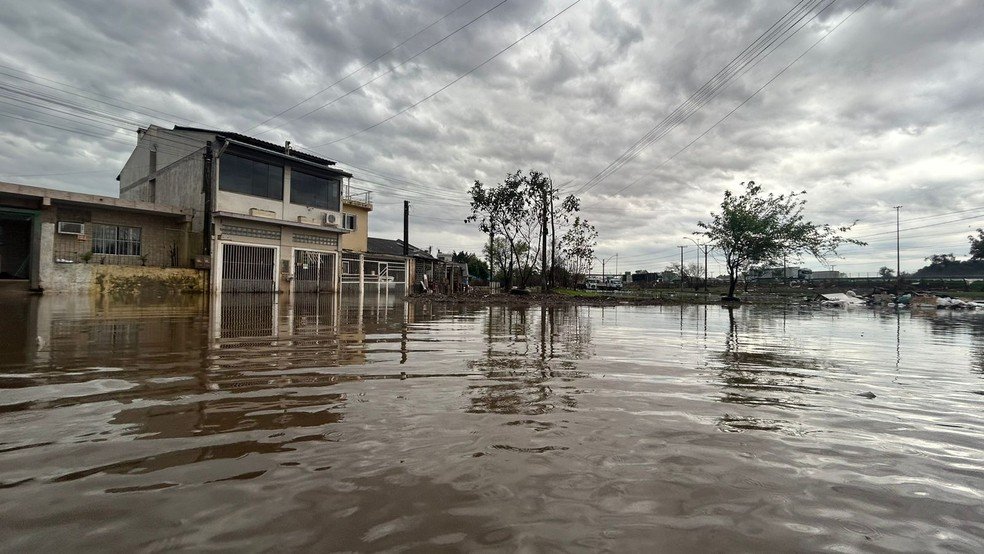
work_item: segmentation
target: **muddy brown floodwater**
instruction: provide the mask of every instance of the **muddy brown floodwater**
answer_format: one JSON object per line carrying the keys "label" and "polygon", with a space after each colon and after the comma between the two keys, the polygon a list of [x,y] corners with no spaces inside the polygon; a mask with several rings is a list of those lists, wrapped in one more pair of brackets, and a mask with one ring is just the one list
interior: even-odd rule
{"label": "muddy brown floodwater", "polygon": [[166,305],[116,303],[71,297],[4,298],[0,326],[0,549],[7,551],[119,551],[181,549],[345,551],[349,550],[816,551],[984,551],[984,313],[917,313],[845,309],[680,307],[492,307],[409,304],[379,293],[365,297],[280,299],[240,295],[213,301],[191,297]]}

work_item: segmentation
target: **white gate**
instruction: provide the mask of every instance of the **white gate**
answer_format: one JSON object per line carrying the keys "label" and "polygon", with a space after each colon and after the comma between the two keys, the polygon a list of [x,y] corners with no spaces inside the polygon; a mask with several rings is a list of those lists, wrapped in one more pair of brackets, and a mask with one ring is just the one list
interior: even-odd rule
{"label": "white gate", "polygon": [[235,244],[222,244],[222,251],[221,286],[223,292],[274,292],[276,288],[276,249],[272,247],[266,247]]}
{"label": "white gate", "polygon": [[331,292],[335,291],[335,255],[331,253],[305,250],[294,250],[294,292],[305,293]]}

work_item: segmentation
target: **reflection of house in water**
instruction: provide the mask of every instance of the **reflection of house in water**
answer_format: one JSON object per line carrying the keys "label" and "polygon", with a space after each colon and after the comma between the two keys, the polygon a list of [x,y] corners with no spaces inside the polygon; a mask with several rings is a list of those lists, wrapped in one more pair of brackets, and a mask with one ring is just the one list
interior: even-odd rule
{"label": "reflection of house in water", "polygon": [[27,298],[24,304],[28,317],[19,324],[26,329],[31,347],[22,351],[28,361],[59,366],[105,366],[110,359],[117,367],[126,367],[133,360],[159,354],[176,365],[186,361],[194,367],[200,367],[200,353],[207,343],[205,311],[206,307],[200,296],[188,296],[169,299],[167,303],[120,303],[97,297],[71,295],[67,296]]}
{"label": "reflection of house in water", "polygon": [[[212,302],[211,339],[215,363],[220,366],[235,365],[252,356],[251,361],[274,368],[327,367],[369,363],[367,335],[407,336],[407,326],[413,323],[415,309],[387,287],[367,287],[366,294],[318,295],[301,295],[283,296],[270,294],[213,295]],[[405,356],[405,347],[392,348],[394,357]]]}

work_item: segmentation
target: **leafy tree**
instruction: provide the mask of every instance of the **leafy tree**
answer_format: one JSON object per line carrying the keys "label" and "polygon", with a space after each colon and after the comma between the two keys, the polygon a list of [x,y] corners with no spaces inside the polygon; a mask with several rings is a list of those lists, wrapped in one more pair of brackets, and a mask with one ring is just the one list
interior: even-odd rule
{"label": "leafy tree", "polygon": [[941,273],[945,272],[948,267],[958,263],[953,253],[947,254],[934,254],[923,259],[930,262],[929,269]]}
{"label": "leafy tree", "polygon": [[705,237],[723,256],[729,275],[729,289],[728,298],[733,298],[739,274],[753,263],[780,264],[783,256],[793,257],[809,253],[822,263],[844,243],[863,245],[861,241],[845,238],[837,233],[849,231],[851,226],[836,228],[812,223],[803,217],[806,200],[801,197],[805,192],[776,195],[764,195],[760,186],[751,181],[741,185],[745,189],[740,196],[726,190],[721,206],[721,213],[712,213],[710,222],[698,222],[700,230],[694,234]]}
{"label": "leafy tree", "polygon": [[977,231],[979,236],[975,237],[971,235],[967,237],[971,244],[970,249],[970,261],[984,261],[984,229],[978,227]]}
{"label": "leafy tree", "polygon": [[508,253],[509,249],[507,241],[502,238],[495,238],[492,244],[492,251],[490,252],[488,243],[483,248],[483,254],[492,261],[491,276],[491,280],[505,281],[511,260]]}
{"label": "leafy tree", "polygon": [[488,264],[483,260],[479,258],[476,254],[463,251],[453,254],[452,258],[454,262],[467,264],[469,274],[484,280],[489,279]]}
{"label": "leafy tree", "polygon": [[878,271],[879,276],[884,279],[892,279],[894,276],[894,270],[886,266],[882,266]]}
{"label": "leafy tree", "polygon": [[955,263],[956,259],[953,253],[947,254],[935,254],[923,259],[930,262],[930,267],[942,271],[947,267]]}
{"label": "leafy tree", "polygon": [[[507,175],[503,182],[489,188],[476,180],[470,191],[472,212],[465,222],[478,222],[481,231],[493,238],[493,251],[498,249],[495,245],[497,239],[503,239],[506,258],[502,273],[507,288],[515,281],[523,288],[529,283],[534,274],[544,275],[547,250],[550,246],[557,247],[557,220],[559,216],[562,229],[572,212],[579,210],[579,203],[572,195],[558,204],[559,197],[550,179],[541,172],[531,170],[525,174],[519,171]],[[537,265],[542,265],[538,273]]]}
{"label": "leafy tree", "polygon": [[574,282],[569,284],[576,284],[576,281],[585,275],[591,266],[594,255],[594,249],[596,245],[598,233],[594,226],[579,217],[575,217],[574,221],[561,240],[562,248],[562,254],[565,258],[566,268]]}
{"label": "leafy tree", "polygon": [[[686,283],[693,283],[699,276],[700,272],[696,263],[685,263],[683,266],[682,277]],[[662,274],[666,280],[675,281],[679,280],[681,277],[681,266],[679,262],[674,262],[667,265]]]}

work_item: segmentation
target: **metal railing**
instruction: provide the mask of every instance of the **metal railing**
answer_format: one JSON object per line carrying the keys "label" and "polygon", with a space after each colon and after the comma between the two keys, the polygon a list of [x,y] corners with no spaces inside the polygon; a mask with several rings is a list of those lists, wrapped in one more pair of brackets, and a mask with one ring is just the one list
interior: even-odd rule
{"label": "metal railing", "polygon": [[343,197],[345,201],[358,203],[367,205],[371,205],[371,191],[349,187],[347,187]]}

